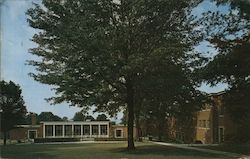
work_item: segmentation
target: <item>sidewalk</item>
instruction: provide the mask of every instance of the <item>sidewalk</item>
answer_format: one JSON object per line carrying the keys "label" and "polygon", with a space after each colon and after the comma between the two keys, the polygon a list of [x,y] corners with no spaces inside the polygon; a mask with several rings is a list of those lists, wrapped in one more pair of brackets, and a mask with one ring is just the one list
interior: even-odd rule
{"label": "sidewalk", "polygon": [[199,151],[202,152],[211,153],[224,155],[232,157],[236,157],[240,159],[250,159],[250,156],[248,156],[240,154],[227,152],[221,151],[212,150],[208,149],[204,149],[195,147],[190,147],[189,145],[185,144],[176,144],[170,143],[156,142],[152,142],[152,143],[160,145],[170,146],[172,147],[184,149],[191,150]]}

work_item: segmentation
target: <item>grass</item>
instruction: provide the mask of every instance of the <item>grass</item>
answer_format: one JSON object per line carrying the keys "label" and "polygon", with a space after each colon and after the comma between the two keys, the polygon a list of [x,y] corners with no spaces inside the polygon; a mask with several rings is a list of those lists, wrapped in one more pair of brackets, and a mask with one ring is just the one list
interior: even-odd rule
{"label": "grass", "polygon": [[215,150],[227,152],[236,153],[247,155],[250,155],[250,144],[243,144],[239,145],[235,144],[233,145],[225,145],[209,146],[200,146],[197,148],[201,148]]}
{"label": "grass", "polygon": [[198,151],[185,150],[166,146],[151,144],[153,143],[136,143],[136,150],[132,151],[126,151],[126,143],[125,143],[107,144],[108,143],[102,144],[91,143],[89,144],[64,144],[58,145],[35,144],[21,145],[13,145],[1,146],[1,157],[11,159],[53,159],[79,159],[139,159],[209,159],[213,158],[222,159],[230,158],[231,157],[219,155],[207,153],[203,153]]}

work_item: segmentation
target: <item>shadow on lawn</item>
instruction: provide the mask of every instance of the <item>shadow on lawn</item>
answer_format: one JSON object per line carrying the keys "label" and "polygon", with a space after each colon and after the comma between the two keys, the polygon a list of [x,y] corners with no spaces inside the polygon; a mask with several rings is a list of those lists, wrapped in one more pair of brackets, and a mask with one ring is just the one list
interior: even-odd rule
{"label": "shadow on lawn", "polygon": [[[40,148],[35,147],[37,146],[27,145],[9,145],[5,146],[2,146],[0,147],[1,151],[1,157],[6,158],[16,159],[14,158],[23,159],[42,159],[55,158],[58,157],[47,152],[52,151],[54,150],[49,147],[44,145],[39,146]],[[41,150],[42,147],[42,152]]]}
{"label": "shadow on lawn", "polygon": [[110,151],[113,153],[122,153],[127,154],[138,155],[138,157],[141,155],[151,155],[170,156],[177,156],[196,157],[200,157],[215,158],[222,155],[209,153],[205,153],[197,151],[188,150],[180,149],[172,147],[157,145],[139,145],[141,146],[137,146],[135,150],[129,151],[127,149],[121,148],[115,148]]}

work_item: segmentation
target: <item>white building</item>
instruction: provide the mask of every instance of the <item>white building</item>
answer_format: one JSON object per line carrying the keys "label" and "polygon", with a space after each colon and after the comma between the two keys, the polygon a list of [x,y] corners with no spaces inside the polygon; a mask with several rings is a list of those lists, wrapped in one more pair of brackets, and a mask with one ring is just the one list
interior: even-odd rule
{"label": "white building", "polygon": [[108,138],[110,134],[110,130],[109,121],[70,121],[64,122],[58,121],[54,121],[52,122],[41,122],[42,126],[43,136],[43,138],[67,138],[71,137],[88,138]]}

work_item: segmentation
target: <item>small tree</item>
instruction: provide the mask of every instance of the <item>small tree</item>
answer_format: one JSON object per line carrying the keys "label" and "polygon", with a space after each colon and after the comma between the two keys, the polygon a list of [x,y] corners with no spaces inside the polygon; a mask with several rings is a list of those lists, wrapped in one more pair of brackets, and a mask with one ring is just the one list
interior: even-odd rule
{"label": "small tree", "polygon": [[94,117],[90,115],[88,115],[89,116],[86,116],[85,120],[88,121],[86,120],[95,121]]}
{"label": "small tree", "polygon": [[12,129],[13,129],[14,125],[18,124],[20,120],[21,121],[24,121],[24,117],[26,113],[26,107],[25,107],[23,98],[21,95],[21,91],[20,87],[11,81],[9,83],[4,81],[1,81],[0,84],[0,99],[1,127],[1,131],[3,132],[4,136],[4,145],[6,145],[6,140],[8,131]]}
{"label": "small tree", "polygon": [[108,119],[106,115],[104,114],[99,114],[96,119],[96,121],[108,121]]}
{"label": "small tree", "polygon": [[82,112],[76,112],[73,118],[74,121],[85,121],[86,117]]}
{"label": "small tree", "polygon": [[62,120],[59,116],[55,115],[51,112],[41,112],[38,117],[40,121],[62,121]]}

